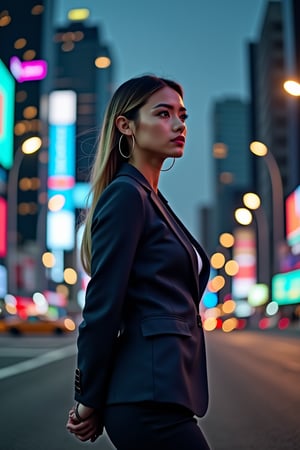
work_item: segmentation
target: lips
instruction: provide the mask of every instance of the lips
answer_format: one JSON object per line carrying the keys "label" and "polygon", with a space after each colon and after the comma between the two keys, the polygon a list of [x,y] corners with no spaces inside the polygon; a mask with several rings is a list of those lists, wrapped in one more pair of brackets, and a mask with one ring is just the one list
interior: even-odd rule
{"label": "lips", "polygon": [[180,135],[170,141],[177,143],[178,144],[184,144],[185,142],[185,137],[182,135]]}

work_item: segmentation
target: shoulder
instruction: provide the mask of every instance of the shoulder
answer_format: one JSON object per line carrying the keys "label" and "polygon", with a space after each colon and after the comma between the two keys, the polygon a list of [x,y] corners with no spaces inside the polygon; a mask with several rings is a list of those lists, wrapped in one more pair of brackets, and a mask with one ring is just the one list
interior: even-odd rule
{"label": "shoulder", "polygon": [[121,176],[114,179],[105,189],[102,193],[95,208],[95,215],[107,213],[112,213],[118,216],[126,214],[132,214],[142,216],[144,212],[147,194],[141,185],[135,180],[126,176]]}
{"label": "shoulder", "polygon": [[114,179],[106,188],[101,195],[100,200],[105,200],[105,199],[114,197],[115,198],[124,201],[130,201],[135,199],[143,201],[147,195],[145,189],[141,186],[139,182],[132,178],[127,176],[122,175]]}

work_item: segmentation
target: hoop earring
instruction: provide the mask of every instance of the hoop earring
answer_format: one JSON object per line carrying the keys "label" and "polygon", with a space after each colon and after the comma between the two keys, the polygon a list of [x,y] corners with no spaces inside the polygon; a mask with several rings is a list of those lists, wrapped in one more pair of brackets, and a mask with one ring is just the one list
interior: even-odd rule
{"label": "hoop earring", "polygon": [[135,139],[133,135],[131,135],[132,139],[132,145],[131,152],[127,155],[125,155],[122,151],[121,146],[122,138],[124,137],[124,133],[123,135],[122,133],[119,139],[119,143],[118,146],[120,155],[124,158],[127,159],[129,159],[132,155],[134,149],[135,143]]}
{"label": "hoop earring", "polygon": [[175,157],[174,157],[172,162],[170,166],[166,169],[161,169],[161,172],[165,172],[171,170],[175,163]]}

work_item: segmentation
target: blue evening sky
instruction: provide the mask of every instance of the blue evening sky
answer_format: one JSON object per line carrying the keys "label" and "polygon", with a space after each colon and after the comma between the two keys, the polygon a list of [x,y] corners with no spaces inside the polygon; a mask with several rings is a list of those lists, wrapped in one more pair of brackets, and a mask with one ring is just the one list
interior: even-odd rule
{"label": "blue evening sky", "polygon": [[172,170],[161,175],[159,188],[169,200],[170,204],[194,235],[199,238],[200,228],[198,216],[200,207],[209,205],[213,200],[211,174],[212,161],[211,110],[213,101],[229,97],[248,99],[248,43],[258,38],[266,8],[267,0],[127,0],[58,0],[56,15],[57,25],[62,26],[68,23],[66,16],[68,10],[74,7],[88,7],[92,13],[86,24],[99,24],[103,41],[111,47],[115,69],[115,87],[129,78],[146,73],[154,73],[160,76],[172,78],[182,84],[185,92],[185,104],[188,110],[188,134],[184,157],[176,162]]}

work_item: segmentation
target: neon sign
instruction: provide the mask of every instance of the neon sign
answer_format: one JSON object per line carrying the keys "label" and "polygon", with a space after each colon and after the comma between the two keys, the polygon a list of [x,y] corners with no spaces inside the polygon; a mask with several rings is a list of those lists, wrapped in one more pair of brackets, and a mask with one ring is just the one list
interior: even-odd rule
{"label": "neon sign", "polygon": [[44,60],[39,60],[27,61],[23,62],[17,57],[15,56],[10,59],[10,70],[16,80],[20,83],[27,81],[41,80],[45,78],[47,74],[47,62]]}
{"label": "neon sign", "polygon": [[76,108],[77,100],[76,93],[70,90],[52,91],[49,97],[49,131],[50,139],[48,173],[48,198],[50,200],[59,195],[64,198],[64,202],[58,210],[53,211],[49,210],[47,214],[47,247],[53,250],[73,250],[75,241],[75,218],[73,196],[73,190],[75,183],[75,158]]}

